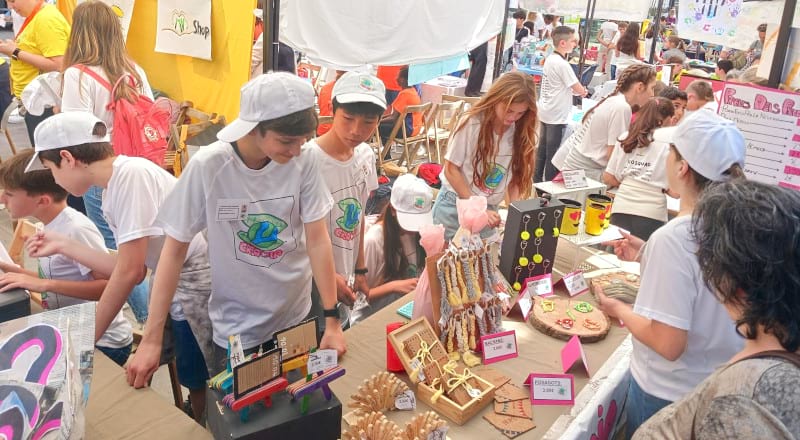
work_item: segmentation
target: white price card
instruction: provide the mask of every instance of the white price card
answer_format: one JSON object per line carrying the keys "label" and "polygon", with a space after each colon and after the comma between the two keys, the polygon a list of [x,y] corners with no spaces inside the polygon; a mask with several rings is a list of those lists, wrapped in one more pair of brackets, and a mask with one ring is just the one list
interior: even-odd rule
{"label": "white price card", "polygon": [[244,355],[240,337],[241,336],[237,334],[229,337],[230,352],[229,356],[231,369],[232,369],[245,361],[245,355]]}
{"label": "white price card", "polygon": [[568,291],[570,296],[575,296],[579,294],[583,293],[589,290],[588,284],[586,280],[582,271],[578,270],[565,275],[564,275],[562,279]]}
{"label": "white price card", "polygon": [[530,391],[531,403],[535,405],[570,405],[574,404],[574,376],[570,374],[543,374],[531,373],[524,383],[530,386]]}
{"label": "white price card", "polygon": [[568,170],[561,172],[564,179],[564,184],[565,188],[570,189],[584,188],[588,186],[585,174],[585,170],[581,169],[577,170]]}
{"label": "white price card", "polygon": [[399,410],[414,410],[416,407],[416,401],[414,393],[410,390],[407,390],[402,393],[396,396],[395,401],[395,408]]}
{"label": "white price card", "polygon": [[410,361],[410,365],[413,371],[414,370],[418,370],[417,377],[418,375],[418,380],[422,382],[425,381],[426,377],[423,372],[422,369],[422,363],[417,359],[413,359]]}
{"label": "white price card", "polygon": [[309,354],[308,365],[307,363],[308,374],[312,374],[324,371],[337,366],[338,362],[338,356],[335,349],[321,349]]}
{"label": "white price card", "polygon": [[519,305],[521,313],[525,320],[527,320],[533,306],[533,302],[530,295],[527,290],[523,290],[520,294],[517,301]]}
{"label": "white price card", "polygon": [[544,274],[538,276],[526,279],[526,289],[531,295],[535,295],[543,297],[549,296],[553,294],[552,274]]}
{"label": "white price card", "polygon": [[428,440],[445,440],[447,437],[448,426],[444,426],[439,428],[438,428],[428,434],[427,439]]}
{"label": "white price card", "polygon": [[217,199],[216,222],[242,221],[246,220],[249,201],[246,199]]}
{"label": "white price card", "polygon": [[483,356],[484,365],[508,359],[518,357],[518,351],[515,330],[508,331],[482,336],[480,340]]}

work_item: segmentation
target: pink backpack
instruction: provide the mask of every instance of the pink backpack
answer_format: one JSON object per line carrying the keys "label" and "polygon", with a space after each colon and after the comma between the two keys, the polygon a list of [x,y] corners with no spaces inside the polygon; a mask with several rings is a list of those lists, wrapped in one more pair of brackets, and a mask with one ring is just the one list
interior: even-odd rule
{"label": "pink backpack", "polygon": [[141,94],[137,94],[134,102],[121,98],[115,98],[115,92],[123,79],[128,79],[133,86],[135,81],[131,74],[122,75],[113,86],[106,80],[92,70],[82,65],[75,65],[75,67],[91,76],[99,83],[109,90],[112,98],[106,108],[114,113],[114,121],[112,143],[115,153],[130,156],[143,157],[162,167],[167,146],[167,139],[169,132],[170,112],[162,107],[154,105],[153,100]]}

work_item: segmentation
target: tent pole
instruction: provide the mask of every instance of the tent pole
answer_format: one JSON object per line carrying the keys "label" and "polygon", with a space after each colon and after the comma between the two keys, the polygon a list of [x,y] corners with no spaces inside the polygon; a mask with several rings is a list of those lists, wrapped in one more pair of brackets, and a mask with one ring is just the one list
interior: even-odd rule
{"label": "tent pole", "polygon": [[662,8],[663,0],[657,0],[658,2],[656,12],[652,26],[653,30],[653,36],[649,58],[649,65],[654,63],[656,49],[659,33],[660,18],[662,13]]}
{"label": "tent pole", "polygon": [[774,88],[778,88],[781,82],[785,60],[787,55],[788,47],[797,0],[785,0],[774,54],[771,65],[768,86]]}
{"label": "tent pole", "polygon": [[510,0],[505,0],[504,15],[502,23],[501,32],[498,38],[495,51],[495,61],[493,73],[493,80],[499,76],[503,61],[503,47],[506,34],[507,23],[508,19],[508,15],[510,4]]}
{"label": "tent pole", "polygon": [[578,77],[581,81],[583,77],[583,70],[585,59],[585,53],[588,46],[589,36],[592,23],[595,11],[597,0],[587,0],[587,12],[585,24],[584,34],[581,39],[580,51],[578,69]]}
{"label": "tent pole", "polygon": [[263,65],[263,73],[274,70],[278,55],[280,4],[280,0],[266,0],[263,9],[263,16],[262,20],[265,25],[263,43],[264,60]]}

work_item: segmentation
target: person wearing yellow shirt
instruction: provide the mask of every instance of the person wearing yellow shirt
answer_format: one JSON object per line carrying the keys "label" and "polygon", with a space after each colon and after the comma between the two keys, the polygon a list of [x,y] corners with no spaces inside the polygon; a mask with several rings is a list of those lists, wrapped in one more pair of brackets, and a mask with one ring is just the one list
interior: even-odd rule
{"label": "person wearing yellow shirt", "polygon": [[[66,50],[70,32],[70,26],[59,10],[54,6],[46,3],[42,0],[8,0],[8,6],[22,16],[26,18],[14,40],[9,39],[0,41],[0,53],[11,58],[10,69],[11,91],[14,96],[20,97],[23,89],[41,73],[61,70],[63,56]],[[33,144],[33,132],[38,123],[52,115],[52,109],[48,109],[40,116],[25,114],[25,120],[30,140]]]}

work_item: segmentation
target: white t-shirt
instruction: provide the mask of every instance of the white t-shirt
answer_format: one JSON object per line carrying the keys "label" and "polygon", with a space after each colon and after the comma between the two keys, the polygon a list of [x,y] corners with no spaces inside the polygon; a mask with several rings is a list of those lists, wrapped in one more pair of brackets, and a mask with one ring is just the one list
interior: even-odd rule
{"label": "white t-shirt", "polygon": [[362,143],[355,148],[351,159],[345,162],[334,159],[322,150],[322,149],[313,139],[303,147],[310,150],[326,185],[333,199],[333,206],[328,215],[328,229],[331,239],[336,272],[346,279],[353,273],[360,248],[360,231],[365,206],[370,193],[378,187],[374,153],[369,145]]}
{"label": "white t-shirt", "polygon": [[561,170],[575,170],[579,169],[592,170],[604,169],[607,163],[607,146],[615,145],[621,134],[627,131],[630,124],[632,113],[631,108],[622,93],[609,98],[594,108],[588,119],[583,125],[587,125],[584,130],[579,129],[565,141],[565,145],[570,149],[565,159]]}
{"label": "white t-shirt", "polygon": [[310,311],[312,273],[306,246],[304,225],[324,218],[332,209],[332,199],[309,149],[303,149],[300,156],[283,165],[272,161],[260,170],[249,169],[240,159],[230,143],[217,142],[201,148],[191,159],[157,218],[168,235],[186,243],[197,233],[207,228],[208,244],[212,278],[212,292],[208,307],[213,329],[213,340],[219,347],[227,347],[228,336],[240,334],[244,349],[252,348],[270,339],[274,332],[299,323]]}
{"label": "white t-shirt", "polygon": [[570,112],[572,108],[572,101],[573,93],[571,87],[579,82],[570,64],[559,54],[554,52],[546,58],[543,68],[543,74],[539,104],[539,117],[541,122],[549,124],[566,124],[569,120]]}
{"label": "white t-shirt", "polygon": [[[90,111],[107,125],[109,132],[113,131],[113,123],[114,117],[113,112],[105,108],[111,101],[110,91],[91,76],[76,67],[69,67],[63,73],[63,86],[61,112],[76,111]],[[145,73],[137,64],[136,70],[142,81],[140,93],[153,100],[153,94]],[[105,79],[109,79],[102,68],[98,66],[85,66]]]}
{"label": "white t-shirt", "polygon": [[631,55],[616,50],[615,55],[612,61],[612,65],[616,66],[615,75],[617,79],[620,78],[622,72],[628,67],[632,65],[638,64],[642,63],[638,59]]}
{"label": "white t-shirt", "polygon": [[[384,232],[382,223],[375,223],[365,234],[365,262],[368,270],[367,281],[370,288],[386,282],[382,277],[385,266],[384,247]],[[408,273],[402,279],[417,277],[420,270],[425,268],[417,268],[417,247],[414,241],[415,234],[400,234],[400,241],[405,255],[409,263]],[[362,320],[395,301],[405,294],[395,291],[375,300],[370,300],[370,306],[365,313],[358,317],[358,320]]]}
{"label": "white t-shirt", "polygon": [[537,38],[541,38],[544,34],[544,32],[541,33],[541,36],[540,35],[539,31],[544,31],[546,27],[546,25],[544,21],[543,14],[539,13],[538,13],[536,17],[536,19],[534,23],[534,29]]}
{"label": "white t-shirt", "polygon": [[611,42],[615,36],[619,31],[619,28],[617,24],[611,21],[607,21],[601,24],[600,29],[602,33],[603,40],[607,42]]}
{"label": "white t-shirt", "polygon": [[669,361],[634,338],[630,369],[634,378],[645,392],[665,400],[676,401],[693,389],[719,366],[725,363],[743,347],[743,339],[736,334],[734,323],[724,308],[704,283],[695,253],[697,246],[691,239],[691,216],[684,216],[674,219],[654,232],[647,243],[643,253],[641,284],[634,308],[635,313],[671,326],[688,331],[687,345],[682,355],[675,361]]}
{"label": "white t-shirt", "polygon": [[[45,231],[54,231],[91,248],[105,251],[106,247],[102,236],[97,228],[89,218],[70,207],[66,207],[49,223],[44,226]],[[38,258],[39,270],[40,277],[44,279],[75,281],[89,281],[95,279],[90,275],[91,269],[61,254],[56,254],[49,257]],[[121,309],[114,318],[106,331],[96,344],[98,346],[112,348],[120,348],[125,347],[132,343],[132,326],[124,316]],[[85,303],[90,301],[51,292],[42,292],[44,308],[52,310],[72,305]]]}
{"label": "white t-shirt", "polygon": [[[668,189],[668,183],[666,173],[666,162],[669,151],[669,147],[666,143],[653,141],[647,147],[637,148],[626,154],[619,142],[615,145],[605,171],[611,174],[620,182],[620,188],[616,191],[611,213],[621,213],[641,216],[661,221],[667,221],[667,212],[666,197],[661,189]],[[621,134],[620,139],[624,139],[628,132]]]}
{"label": "white t-shirt", "polygon": [[[164,230],[155,223],[159,210],[174,187],[177,179],[160,167],[148,160],[143,158],[120,155],[114,160],[112,175],[103,194],[102,205],[102,213],[113,233],[118,246],[143,237],[149,237],[145,260],[146,267],[155,272],[165,239]],[[197,234],[185,241],[191,241],[185,261],[198,254],[207,252],[207,246],[202,234]],[[170,314],[174,320],[185,320],[180,304],[175,297],[171,307]]]}
{"label": "white t-shirt", "polygon": [[[451,137],[445,159],[460,167],[472,194],[486,197],[489,206],[496,206],[504,199],[507,185],[512,179],[511,161],[513,152],[513,138],[515,125],[508,127],[498,142],[497,141],[498,136],[494,135],[495,143],[500,143],[494,159],[494,166],[482,185],[476,186],[473,180],[473,159],[476,154],[480,128],[480,117],[470,117]],[[442,189],[453,191],[452,187],[447,180],[443,169],[439,176],[442,182]]]}

